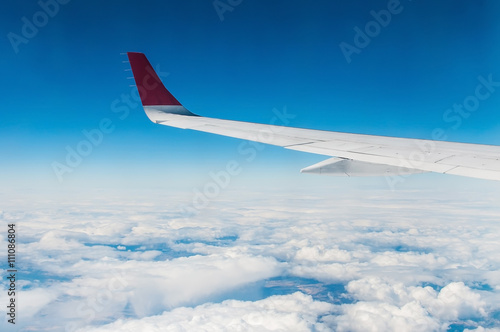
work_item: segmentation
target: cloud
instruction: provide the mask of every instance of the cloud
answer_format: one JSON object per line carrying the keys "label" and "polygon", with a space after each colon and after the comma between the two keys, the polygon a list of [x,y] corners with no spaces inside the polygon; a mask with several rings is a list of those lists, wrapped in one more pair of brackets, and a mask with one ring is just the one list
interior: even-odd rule
{"label": "cloud", "polygon": [[464,329],[464,332],[500,332],[500,328],[485,328],[481,326],[480,326],[475,329]]}
{"label": "cloud", "polygon": [[323,244],[310,247],[304,247],[297,251],[295,255],[295,260],[299,261],[304,260],[304,261],[321,262],[342,262],[346,263],[352,260],[352,256],[349,252],[345,250],[341,250],[337,248],[326,249]]}
{"label": "cloud", "polygon": [[321,321],[321,317],[332,310],[333,305],[323,302],[313,300],[311,296],[297,292],[289,295],[273,296],[257,301],[242,301],[228,300],[221,303],[208,303],[192,308],[182,307],[166,312],[161,315],[149,317],[137,320],[119,320],[111,324],[96,328],[86,328],[81,331],[103,332],[108,331],[212,331],[257,331],[261,332],[272,331],[328,331],[329,327]]}
{"label": "cloud", "polygon": [[[81,276],[73,278],[67,282],[54,283],[46,289],[36,288],[22,292],[22,299],[28,299],[32,304],[25,313],[34,315],[38,312],[54,317],[61,316],[73,322],[67,326],[83,326],[96,321],[107,321],[119,317],[125,309],[137,318],[157,314],[180,305],[190,305],[208,301],[214,296],[237,288],[249,283],[273,277],[280,273],[280,264],[273,258],[258,257],[239,255],[216,255],[204,256],[198,255],[164,261],[134,260],[122,261],[114,259],[103,259],[97,262],[87,261],[80,261],[68,268],[73,273],[80,271]],[[33,295],[43,293],[43,297]]]}
{"label": "cloud", "polygon": [[477,318],[486,316],[485,303],[481,298],[480,294],[474,292],[462,282],[453,282],[442,288],[437,297],[437,298],[429,303],[422,299],[423,303],[429,306],[429,311],[435,315],[445,320],[452,320],[472,318]]}
{"label": "cloud", "polygon": [[486,317],[486,303],[481,298],[480,294],[473,291],[462,282],[454,282],[450,283],[438,291],[428,286],[424,287],[408,286],[394,281],[387,281],[374,277],[369,277],[349,282],[345,289],[358,301],[353,304],[345,304],[341,306],[341,314],[332,319],[339,331],[366,331],[370,330],[383,331],[412,331],[447,330],[448,324],[457,321],[466,321],[470,319],[480,319]]}
{"label": "cloud", "polygon": [[354,264],[350,265],[336,263],[326,264],[319,263],[314,265],[295,265],[289,270],[292,275],[308,278],[312,278],[329,283],[343,282],[360,276],[360,269]]}
{"label": "cloud", "polygon": [[352,332],[363,331],[428,331],[447,330],[434,318],[429,316],[425,309],[415,302],[411,302],[401,307],[398,307],[387,303],[373,302],[360,302],[353,305],[345,305],[340,316],[330,317],[334,324],[336,331],[354,331]]}
{"label": "cloud", "polygon": [[[215,200],[198,215],[186,219],[177,208],[181,203],[178,195],[165,196],[149,194],[142,199],[136,197],[105,195],[83,199],[66,198],[48,199],[41,205],[27,206],[24,200],[6,199],[0,219],[4,223],[17,222],[23,254],[19,262],[23,267],[24,279],[19,281],[22,302],[30,304],[22,312],[21,328],[67,330],[143,322],[167,326],[176,314],[185,327],[197,322],[209,329],[210,324],[251,324],[240,319],[245,311],[265,318],[266,326],[286,329],[285,317],[296,323],[297,328],[322,330],[446,330],[454,324],[480,329],[500,325],[497,317],[500,310],[500,246],[497,235],[500,231],[498,193],[486,192],[464,197],[421,191],[400,192],[396,194],[367,190],[352,193],[336,192],[307,195],[283,191],[264,195],[243,190],[233,193],[230,199]],[[300,303],[280,311],[265,301],[282,295],[283,304]],[[215,309],[227,311],[228,315],[216,318]],[[6,301],[5,280],[0,300]],[[6,247],[5,234],[1,234],[0,245]],[[270,307],[272,315],[266,317],[264,308]],[[323,311],[309,309],[319,305]],[[297,295],[298,290],[311,296]]]}

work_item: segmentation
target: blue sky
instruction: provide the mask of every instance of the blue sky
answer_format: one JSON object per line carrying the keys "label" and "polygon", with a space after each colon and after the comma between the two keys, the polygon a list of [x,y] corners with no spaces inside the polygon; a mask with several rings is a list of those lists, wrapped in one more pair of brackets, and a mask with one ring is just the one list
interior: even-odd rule
{"label": "blue sky", "polygon": [[[374,19],[370,11],[387,10],[388,1],[320,2],[312,4],[299,1],[243,1],[219,17],[212,1],[137,1],[123,2],[72,1],[60,6],[57,13],[28,42],[17,45],[17,54],[8,37],[9,32],[22,36],[23,16],[30,21],[42,8],[36,3],[10,3],[1,22],[5,37],[2,44],[3,68],[0,149],[8,162],[2,164],[4,181],[23,181],[28,185],[59,186],[51,166],[54,161],[64,162],[67,146],[75,148],[84,137],[81,131],[97,128],[104,117],[112,120],[114,128],[72,174],[67,174],[68,181],[122,182],[133,174],[149,173],[149,183],[169,172],[188,176],[221,166],[219,162],[233,158],[238,140],[156,126],[148,121],[140,107],[129,107],[131,113],[122,120],[112,109],[112,102],[124,95],[134,94],[123,52],[138,51],[146,53],[152,63],[168,74],[162,77],[166,86],[189,109],[200,115],[265,123],[271,120],[273,108],[281,109],[286,106],[289,113],[296,115],[290,126],[394,136],[430,138],[434,128],[449,129],[452,123],[443,122],[443,112],[473,93],[480,75],[500,80],[500,24],[496,18],[500,6],[492,1],[471,2],[461,1],[401,1],[398,13],[391,15],[391,21],[348,63],[339,46],[343,42],[354,44],[355,27],[361,28]],[[472,116],[462,121],[458,129],[447,131],[450,140],[491,144],[500,144],[498,113],[500,93],[493,93]],[[321,156],[308,155],[270,147],[261,153],[251,169],[262,175],[263,170],[280,177],[283,171],[296,179],[299,169],[320,160]]]}

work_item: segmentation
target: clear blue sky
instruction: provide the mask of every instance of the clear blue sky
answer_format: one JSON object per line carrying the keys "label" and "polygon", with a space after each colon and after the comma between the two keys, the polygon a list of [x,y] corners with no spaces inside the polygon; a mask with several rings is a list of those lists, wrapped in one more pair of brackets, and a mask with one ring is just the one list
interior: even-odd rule
{"label": "clear blue sky", "polygon": [[[237,159],[238,140],[155,125],[149,122],[140,107],[128,107],[131,113],[122,119],[112,106],[114,101],[133,93],[125,56],[119,53],[130,51],[144,52],[153,64],[169,74],[162,79],[169,90],[191,111],[207,116],[266,123],[273,117],[272,109],[287,107],[288,112],[296,115],[290,126],[394,136],[430,138],[433,128],[446,128],[449,140],[500,145],[500,88],[480,104],[478,109],[456,129],[450,129],[453,123],[442,120],[445,111],[474,93],[480,75],[500,82],[500,4],[495,1],[401,1],[398,12],[348,64],[339,46],[343,42],[354,44],[355,27],[362,29],[375,18],[369,12],[387,9],[388,1],[243,1],[220,17],[212,1],[72,1],[59,7],[58,12],[15,52],[7,35],[11,32],[21,36],[25,17],[31,22],[41,8],[36,2],[12,2],[4,8],[0,22],[4,35],[1,45],[2,62],[0,136],[2,183],[59,186],[51,163],[65,161],[67,146],[74,148],[85,138],[81,131],[96,129],[103,118],[111,119],[113,128],[72,173],[65,175],[65,182],[108,181],[119,183],[147,178],[165,183],[195,178],[202,182],[210,170],[218,169],[231,159]],[[263,150],[252,169],[298,177],[298,170],[324,158],[272,147]]]}

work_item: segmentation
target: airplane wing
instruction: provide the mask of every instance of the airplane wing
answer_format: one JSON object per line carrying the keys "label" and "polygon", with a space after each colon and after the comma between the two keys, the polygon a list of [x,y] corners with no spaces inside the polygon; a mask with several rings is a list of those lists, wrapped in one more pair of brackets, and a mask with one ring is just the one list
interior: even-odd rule
{"label": "airplane wing", "polygon": [[199,116],[187,110],[165,87],[144,54],[129,51],[128,55],[132,70],[145,112],[151,121],[155,123],[185,129],[190,129],[279,146],[289,149],[328,156],[326,160],[301,170],[301,172],[325,175],[350,176],[363,176],[402,175],[426,172],[433,172],[500,181],[500,146],[474,144],[403,138],[355,134],[296,128],[265,124],[226,120]]}

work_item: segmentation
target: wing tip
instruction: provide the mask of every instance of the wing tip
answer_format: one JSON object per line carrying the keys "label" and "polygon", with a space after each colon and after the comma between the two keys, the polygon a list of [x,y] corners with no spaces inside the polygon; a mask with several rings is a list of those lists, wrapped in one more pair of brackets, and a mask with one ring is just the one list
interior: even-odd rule
{"label": "wing tip", "polygon": [[143,106],[154,106],[158,105],[169,106],[182,106],[180,102],[166,89],[161,80],[155,71],[144,53],[138,52],[127,52],[128,57],[136,84]]}

